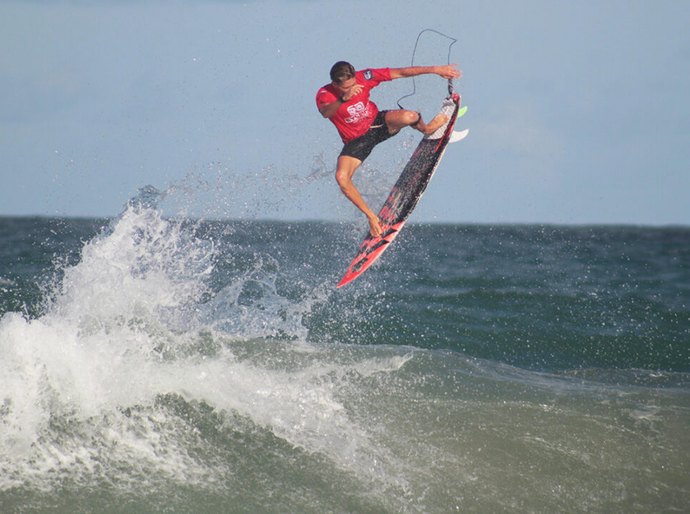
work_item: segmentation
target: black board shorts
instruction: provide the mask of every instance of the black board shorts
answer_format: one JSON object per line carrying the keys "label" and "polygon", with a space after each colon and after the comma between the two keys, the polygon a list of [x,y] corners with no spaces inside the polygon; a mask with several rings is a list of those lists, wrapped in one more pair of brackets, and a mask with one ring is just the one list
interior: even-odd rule
{"label": "black board shorts", "polygon": [[339,156],[348,156],[363,161],[368,157],[375,146],[391,137],[397,133],[389,133],[388,128],[385,122],[385,115],[387,111],[380,111],[377,115],[369,130],[363,135],[345,144]]}

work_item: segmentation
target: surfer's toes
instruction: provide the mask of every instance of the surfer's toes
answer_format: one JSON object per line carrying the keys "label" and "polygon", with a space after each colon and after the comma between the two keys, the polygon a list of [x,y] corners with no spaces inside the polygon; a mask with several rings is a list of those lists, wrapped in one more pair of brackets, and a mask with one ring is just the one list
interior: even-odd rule
{"label": "surfer's toes", "polygon": [[448,121],[448,116],[442,113],[440,113],[431,120],[426,126],[424,131],[425,135],[431,135]]}

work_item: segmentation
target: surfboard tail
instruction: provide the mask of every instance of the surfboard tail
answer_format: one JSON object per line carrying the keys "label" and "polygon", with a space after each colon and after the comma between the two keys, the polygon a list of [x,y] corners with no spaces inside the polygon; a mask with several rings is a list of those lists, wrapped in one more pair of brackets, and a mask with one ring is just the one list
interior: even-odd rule
{"label": "surfboard tail", "polygon": [[448,119],[444,124],[431,134],[424,137],[426,139],[438,140],[443,138],[447,131],[449,126],[453,126],[457,118],[458,111],[461,103],[461,97],[459,93],[454,93],[445,99],[442,104],[440,111],[437,115],[445,115]]}

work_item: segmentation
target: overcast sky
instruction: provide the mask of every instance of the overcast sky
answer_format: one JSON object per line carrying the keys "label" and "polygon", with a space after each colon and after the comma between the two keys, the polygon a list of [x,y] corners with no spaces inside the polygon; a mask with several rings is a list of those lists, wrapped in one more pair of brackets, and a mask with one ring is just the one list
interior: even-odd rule
{"label": "overcast sky", "polygon": [[[346,2],[298,0],[268,1],[0,1],[0,215],[114,216],[146,184],[168,192],[167,210],[201,216],[294,219],[356,219],[357,212],[339,192],[332,173],[340,145],[336,130],[316,110],[314,98],[334,61],[346,59],[358,68],[409,66],[417,33],[428,27],[457,38],[450,57],[465,73],[456,85],[469,109],[457,128],[470,128],[469,138],[450,147],[411,222],[690,224],[690,1],[486,1],[350,0]],[[409,129],[377,148],[355,180],[377,208],[420,137]],[[432,118],[447,90],[441,78],[425,77],[416,83],[418,94],[402,103]],[[415,64],[445,64],[450,40],[429,32],[421,40]],[[380,108],[393,108],[398,98],[411,91],[412,81],[403,79],[379,86],[372,96]]]}

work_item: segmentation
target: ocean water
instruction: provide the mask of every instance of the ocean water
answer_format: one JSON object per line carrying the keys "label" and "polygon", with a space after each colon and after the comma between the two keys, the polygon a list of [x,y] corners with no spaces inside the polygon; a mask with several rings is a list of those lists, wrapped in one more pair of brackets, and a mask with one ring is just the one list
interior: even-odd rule
{"label": "ocean water", "polygon": [[133,201],[113,220],[0,218],[0,512],[250,512],[254,513],[399,512],[688,512],[690,501],[690,228],[408,225],[377,265],[341,291],[334,287],[355,252],[365,227],[346,223],[243,221],[203,221],[163,216],[154,202]]}

